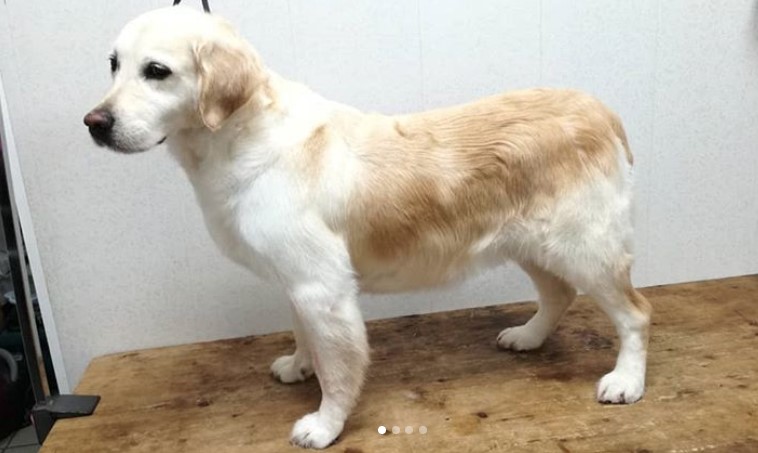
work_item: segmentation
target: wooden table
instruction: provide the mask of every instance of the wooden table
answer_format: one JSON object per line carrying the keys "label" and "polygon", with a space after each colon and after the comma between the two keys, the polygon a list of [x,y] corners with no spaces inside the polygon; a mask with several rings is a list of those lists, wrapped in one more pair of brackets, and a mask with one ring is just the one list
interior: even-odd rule
{"label": "wooden table", "polygon": [[[503,352],[495,348],[495,338],[502,327],[524,323],[535,309],[533,304],[516,304],[400,318],[369,323],[373,362],[363,396],[340,439],[329,451],[344,453],[397,452],[475,452],[498,451],[568,452],[613,451],[659,452],[663,451],[758,452],[758,275],[644,289],[655,309],[650,347],[647,393],[642,401],[630,406],[601,405],[593,401],[596,381],[615,364],[617,338],[607,318],[589,301],[580,297],[557,330],[540,350],[530,353]],[[316,381],[295,385],[277,384],[268,372],[270,361],[293,348],[291,334],[283,333],[111,355],[92,360],[76,392],[102,394],[102,401],[93,417],[58,421],[42,449],[42,453],[73,452],[275,452],[302,451],[287,444],[293,421],[317,407],[320,393]],[[401,427],[401,434],[378,435],[378,426]],[[404,434],[406,425],[414,428],[413,434]],[[417,433],[421,424],[427,428],[427,434]]]}

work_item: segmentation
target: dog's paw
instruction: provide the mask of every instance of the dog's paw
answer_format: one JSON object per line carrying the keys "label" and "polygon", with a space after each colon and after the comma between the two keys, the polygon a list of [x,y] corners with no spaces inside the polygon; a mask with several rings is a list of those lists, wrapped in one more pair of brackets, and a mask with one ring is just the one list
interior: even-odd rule
{"label": "dog's paw", "polygon": [[303,381],[312,376],[314,372],[311,364],[305,362],[295,355],[286,355],[278,358],[271,364],[271,371],[275,378],[284,383],[294,383]]}
{"label": "dog's paw", "polygon": [[341,432],[345,422],[335,420],[322,416],[320,412],[315,412],[305,416],[296,422],[293,428],[291,436],[291,444],[305,448],[324,449],[333,443]]}
{"label": "dog's paw", "polygon": [[644,379],[631,373],[625,373],[614,371],[605,375],[598,383],[597,400],[602,403],[625,404],[633,403],[641,399],[644,393]]}
{"label": "dog's paw", "polygon": [[500,348],[517,351],[526,351],[535,349],[540,347],[544,341],[544,337],[538,335],[532,330],[523,325],[521,326],[513,327],[504,329],[499,335],[497,339],[497,343]]}

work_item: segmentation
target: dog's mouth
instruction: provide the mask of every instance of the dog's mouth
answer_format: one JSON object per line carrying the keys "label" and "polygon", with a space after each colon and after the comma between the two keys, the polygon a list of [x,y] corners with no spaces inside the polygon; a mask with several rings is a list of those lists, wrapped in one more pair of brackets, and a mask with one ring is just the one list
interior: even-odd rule
{"label": "dog's mouth", "polygon": [[110,136],[104,136],[102,137],[92,134],[91,137],[93,141],[96,145],[100,147],[104,147],[116,151],[121,151],[121,150]]}
{"label": "dog's mouth", "polygon": [[93,141],[99,146],[108,148],[113,151],[120,153],[127,154],[131,154],[143,152],[148,150],[154,146],[158,146],[162,144],[167,140],[167,136],[165,136],[158,141],[153,146],[142,148],[136,148],[125,146],[120,146],[117,141],[110,138],[102,138],[93,136]]}

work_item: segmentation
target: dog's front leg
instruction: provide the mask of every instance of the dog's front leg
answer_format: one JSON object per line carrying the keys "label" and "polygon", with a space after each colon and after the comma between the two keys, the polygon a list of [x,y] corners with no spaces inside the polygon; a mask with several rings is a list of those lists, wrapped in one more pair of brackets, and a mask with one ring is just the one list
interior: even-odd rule
{"label": "dog's front leg", "polygon": [[313,284],[300,287],[291,293],[296,315],[299,319],[322,391],[322,398],[319,410],[305,416],[295,423],[290,440],[295,444],[307,448],[324,448],[330,445],[342,431],[346,419],[355,405],[359,395],[369,361],[369,351],[365,327],[358,307],[354,290],[338,291],[326,289],[325,285]]}
{"label": "dog's front leg", "polygon": [[296,343],[296,351],[291,355],[285,355],[278,358],[272,363],[271,368],[272,373],[280,382],[289,384],[303,381],[310,377],[314,372],[312,359],[307,337],[305,333],[303,325],[297,312],[293,309],[292,316],[293,332]]}

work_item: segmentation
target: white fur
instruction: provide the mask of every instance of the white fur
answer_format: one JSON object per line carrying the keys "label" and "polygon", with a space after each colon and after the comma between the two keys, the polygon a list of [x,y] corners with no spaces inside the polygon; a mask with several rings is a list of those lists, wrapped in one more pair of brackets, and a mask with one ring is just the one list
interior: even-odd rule
{"label": "white fur", "polygon": [[[345,240],[347,202],[369,169],[344,142],[332,143],[326,148],[316,184],[304,181],[303,173],[296,170],[303,158],[300,144],[320,125],[340,115],[362,115],[350,107],[325,100],[302,85],[286,81],[267,69],[267,77],[281,107],[280,113],[254,116],[233,114],[219,131],[210,132],[194,117],[198,95],[194,68],[184,47],[189,39],[212,39],[218,32],[209,18],[181,7],[152,12],[127,26],[115,44],[122,66],[104,103],[114,108],[120,138],[113,146],[127,152],[150,148],[166,135],[171,152],[184,167],[193,186],[211,236],[225,256],[284,288],[291,300],[297,348],[294,354],[277,358],[270,368],[276,377],[286,383],[302,381],[316,371],[324,394],[318,411],[299,419],[291,433],[294,444],[323,449],[337,438],[358,397],[369,359],[365,328],[355,299],[360,291],[399,291],[449,282],[511,259],[535,264],[525,267],[540,293],[538,313],[525,325],[503,330],[497,340],[503,349],[528,350],[541,346],[575,296],[575,287],[596,298],[613,320],[621,337],[621,350],[615,370],[599,381],[598,400],[611,402],[632,402],[643,396],[645,367],[644,329],[647,317],[635,315],[625,306],[611,271],[620,261],[631,262],[631,170],[620,142],[617,147],[622,178],[613,181],[602,175],[564,195],[549,212],[517,224],[507,224],[486,234],[467,252],[465,261],[433,261],[419,255],[356,275]],[[139,78],[139,63],[147,56],[164,60],[174,71],[172,82],[155,83]],[[561,290],[568,281],[570,290]]]}

